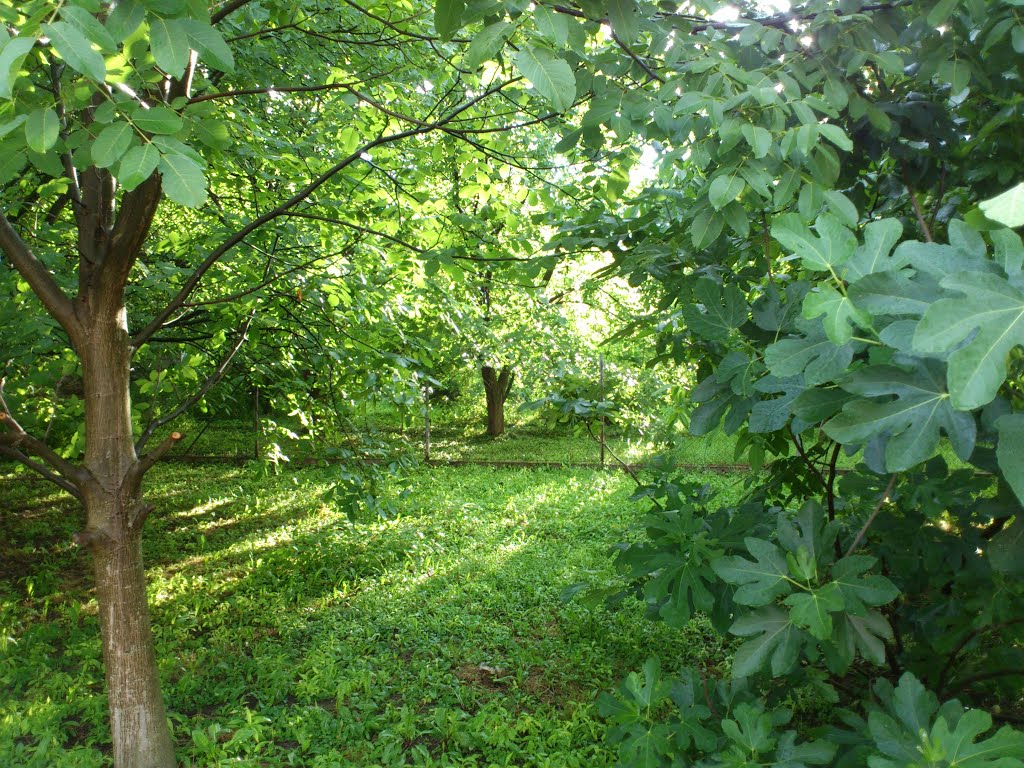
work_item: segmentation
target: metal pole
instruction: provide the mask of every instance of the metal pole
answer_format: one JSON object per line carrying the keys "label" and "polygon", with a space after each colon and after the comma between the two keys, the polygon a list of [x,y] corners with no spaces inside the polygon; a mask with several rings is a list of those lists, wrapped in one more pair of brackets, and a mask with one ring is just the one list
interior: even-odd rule
{"label": "metal pole", "polygon": [[[600,462],[602,469],[605,464],[605,417],[602,409],[601,417],[600,434]],[[600,391],[601,405],[603,406],[605,398],[605,387],[604,364],[603,352],[599,357],[600,379]]]}
{"label": "metal pole", "polygon": [[425,426],[424,449],[424,460],[427,464],[430,460],[430,440],[431,436],[430,429],[430,412],[429,387],[424,387],[424,416]]}
{"label": "metal pole", "polygon": [[254,400],[254,459],[260,460],[260,414],[259,403],[260,389],[256,386]]}

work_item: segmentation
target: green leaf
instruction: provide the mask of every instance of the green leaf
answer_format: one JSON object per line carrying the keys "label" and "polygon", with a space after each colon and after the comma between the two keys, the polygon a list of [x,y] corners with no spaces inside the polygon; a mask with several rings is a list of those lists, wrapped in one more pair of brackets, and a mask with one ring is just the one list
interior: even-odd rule
{"label": "green leaf", "polygon": [[782,393],[780,397],[761,401],[755,404],[751,410],[748,426],[749,432],[754,433],[774,432],[784,427],[788,421],[794,401],[805,389],[801,377],[790,377],[782,380],[770,374],[757,382],[756,391],[770,393]]}
{"label": "green leaf", "polygon": [[26,142],[30,150],[40,154],[45,154],[55,145],[59,136],[59,120],[55,111],[51,108],[37,109],[28,115],[25,125]]}
{"label": "green leaf", "polygon": [[996,229],[989,234],[993,243],[995,254],[995,260],[1007,275],[1020,273],[1024,264],[1024,245],[1019,235],[1009,229]]}
{"label": "green leaf", "polygon": [[462,18],[465,8],[465,0],[436,0],[434,18],[435,29],[442,40],[451,40],[462,25]]}
{"label": "green leaf", "polygon": [[11,99],[13,88],[21,66],[26,56],[36,43],[35,39],[31,38],[16,37],[5,41],[0,47],[0,99]]}
{"label": "green leaf", "polygon": [[175,202],[187,207],[200,207],[206,202],[207,196],[206,181],[202,168],[187,156],[176,154],[167,154],[160,157],[158,166],[163,179],[163,188],[169,198]]}
{"label": "green leaf", "polygon": [[157,65],[169,75],[176,78],[182,76],[188,63],[191,49],[186,30],[181,19],[167,19],[153,16],[150,21],[150,43],[152,52]]}
{"label": "green leaf", "polygon": [[968,61],[961,59],[952,59],[944,62],[940,65],[937,71],[936,76],[938,80],[950,84],[952,94],[958,94],[964,90],[969,85],[971,76],[971,68]]}
{"label": "green leaf", "polygon": [[715,281],[708,278],[701,278],[696,284],[694,294],[696,301],[703,306],[703,311],[694,303],[684,305],[683,314],[689,328],[705,339],[716,341],[724,341],[728,339],[732,330],[737,329],[745,323],[748,315],[748,308],[741,291],[734,285],[727,286],[723,289]]}
{"label": "green leaf", "polygon": [[871,324],[871,316],[857,308],[847,296],[843,296],[831,285],[823,284],[806,296],[803,303],[803,318],[813,319],[824,315],[823,326],[830,341],[837,345],[845,344],[852,339],[855,325],[868,329]]}
{"label": "green leaf", "polygon": [[635,0],[607,0],[608,16],[613,32],[624,44],[628,45],[634,42],[639,34],[640,11]]}
{"label": "green leaf", "polygon": [[0,138],[10,133],[25,123],[27,119],[27,115],[23,114],[19,114],[12,121],[0,125]]}
{"label": "green leaf", "polygon": [[98,82],[104,82],[106,77],[106,66],[102,55],[92,48],[90,41],[75,27],[63,21],[59,21],[51,24],[43,24],[42,28],[50,40],[51,44],[61,58],[70,66],[77,71]]}
{"label": "green leaf", "polygon": [[540,95],[549,101],[556,112],[563,112],[571,107],[576,97],[576,82],[575,77],[568,63],[548,49],[527,44],[514,57],[515,66],[530,82]]}
{"label": "green leaf", "polygon": [[955,726],[951,729],[945,717],[938,717],[931,731],[931,743],[943,750],[945,764],[959,768],[1013,768],[1020,765],[1020,759],[1024,757],[1024,734],[1008,726],[1001,727],[994,736],[979,742],[977,738],[992,728],[992,718],[986,711],[978,709],[969,709],[955,721]]}
{"label": "green leaf", "polygon": [[826,522],[827,518],[825,510],[817,502],[812,500],[803,504],[793,521],[784,513],[778,514],[777,533],[778,541],[790,554],[799,555],[802,551],[809,559],[812,571],[816,571],[819,564],[824,565],[831,561],[834,543],[838,533],[838,525],[834,522]]}
{"label": "green leaf", "polygon": [[536,5],[534,11],[534,20],[539,32],[556,47],[561,47],[566,44],[568,36],[568,17],[545,5]]}
{"label": "green leaf", "polygon": [[764,712],[763,708],[760,704],[752,705],[744,702],[735,707],[733,711],[733,718],[724,718],[721,722],[721,728],[726,737],[738,747],[742,754],[755,754],[767,752],[775,745],[772,737],[773,725],[772,718]]}
{"label": "green leaf", "polygon": [[1001,573],[1018,577],[1024,573],[1024,520],[1018,515],[1014,522],[995,535],[989,543],[986,552],[989,562],[994,570]]}
{"label": "green leaf", "polygon": [[752,149],[754,157],[759,159],[765,157],[771,149],[772,143],[772,135],[768,130],[762,127],[749,124],[742,125],[742,133],[747,143]]}
{"label": "green leaf", "polygon": [[117,121],[105,127],[96,138],[91,147],[91,155],[93,163],[100,168],[108,168],[118,161],[127,150],[134,134],[133,126],[123,121]]}
{"label": "green leaf", "polygon": [[853,143],[842,128],[837,125],[829,123],[820,123],[817,127],[818,133],[837,147],[842,150],[849,152],[853,150]]}
{"label": "green leaf", "polygon": [[868,223],[864,229],[864,243],[856,248],[852,257],[845,266],[844,279],[852,283],[868,275],[900,269],[908,262],[905,251],[901,259],[891,256],[892,249],[903,235],[903,226],[899,219],[885,219]]}
{"label": "green leaf", "polygon": [[107,30],[115,40],[125,40],[137,30],[145,18],[145,8],[135,0],[119,0],[108,16],[106,23]]}
{"label": "green leaf", "polygon": [[787,612],[775,606],[767,606],[737,618],[730,628],[730,633],[742,637],[755,637],[738,648],[733,658],[732,677],[746,677],[757,673],[768,664],[774,677],[786,675],[796,664],[804,637],[803,633],[793,625]]}
{"label": "green leaf", "polygon": [[140,107],[133,112],[131,120],[138,129],[151,134],[162,134],[167,135],[177,133],[182,127],[183,121],[180,115],[172,109],[162,106],[155,106],[147,109]]}
{"label": "green leaf", "polygon": [[128,191],[132,190],[151,176],[156,169],[160,160],[160,153],[150,142],[143,145],[131,148],[121,159],[116,175],[118,182]]}
{"label": "green leaf", "polygon": [[204,144],[212,149],[223,150],[228,148],[232,142],[231,135],[226,124],[220,120],[207,119],[193,122],[194,135]]}
{"label": "green leaf", "polygon": [[859,221],[859,215],[856,206],[843,194],[836,190],[827,190],[824,195],[829,208],[840,220],[847,227],[855,228]]}
{"label": "green leaf", "polygon": [[691,240],[696,249],[702,250],[708,247],[718,238],[722,231],[725,223],[724,218],[716,212],[705,208],[694,217],[690,230]]}
{"label": "green leaf", "polygon": [[117,50],[119,44],[110,33],[97,19],[92,13],[73,5],[65,5],[61,10],[61,17],[75,26],[92,42],[96,44],[102,51],[113,52]]}
{"label": "green leaf", "polygon": [[724,207],[738,198],[744,190],[746,185],[743,179],[733,173],[717,176],[710,184],[708,194],[709,201],[716,210],[720,210]]}
{"label": "green leaf", "polygon": [[[995,197],[981,202],[979,206],[986,217],[1007,227],[1014,228],[1024,225],[1024,181],[1009,190]],[[0,66],[0,74],[4,70]]]}
{"label": "green leaf", "polygon": [[877,665],[883,665],[886,660],[885,642],[893,639],[892,629],[885,617],[877,611],[866,611],[860,614],[851,613],[848,606],[847,611],[834,617],[834,628],[831,640],[821,645],[830,670],[836,674],[846,674],[859,652],[862,657]]}
{"label": "green leaf", "polygon": [[733,231],[742,238],[747,238],[750,233],[750,222],[747,211],[740,203],[735,202],[725,206],[721,213],[725,220]]}
{"label": "green leaf", "polygon": [[776,218],[771,228],[771,235],[789,251],[800,257],[807,269],[819,271],[835,271],[854,255],[856,247],[856,239],[852,232],[840,223],[838,219],[826,213],[818,217],[814,226],[819,236],[815,236],[796,214],[785,214]]}
{"label": "green leaf", "polygon": [[769,346],[765,353],[765,362],[773,374],[781,378],[803,374],[806,385],[813,386],[836,379],[844,373],[852,361],[853,351],[851,343],[837,346],[827,338],[823,327],[820,322],[803,337],[784,339]]}
{"label": "green leaf", "polygon": [[941,431],[946,433],[958,455],[965,460],[973,452],[976,436],[976,426],[973,415],[955,409],[944,387],[941,363],[929,360],[915,360],[913,369],[907,370],[889,365],[870,366],[853,373],[840,383],[843,389],[866,398],[890,397],[884,401],[861,399],[848,403],[840,414],[825,424],[825,433],[844,445],[862,444],[873,438],[885,435],[886,445],[885,451],[886,469],[891,472],[903,471],[928,459],[936,453]]}
{"label": "green leaf", "polygon": [[854,303],[873,315],[922,316],[932,304],[942,296],[938,281],[926,274],[914,275],[905,270],[898,272],[886,271],[867,275],[851,285],[848,294]]}
{"label": "green leaf", "polygon": [[779,549],[773,543],[749,537],[744,540],[748,550],[755,558],[754,562],[740,556],[726,556],[713,561],[712,566],[716,574],[728,583],[740,585],[734,596],[734,601],[742,605],[757,606],[766,605],[779,596],[787,594],[791,591],[786,561]]}
{"label": "green leaf", "polygon": [[820,640],[828,640],[833,633],[832,613],[842,610],[844,606],[842,595],[837,585],[828,584],[820,589],[814,589],[789,595],[783,602],[790,607],[790,619],[796,626],[807,629],[812,636]]}
{"label": "green leaf", "polygon": [[209,24],[195,19],[182,18],[178,20],[179,27],[184,30],[191,48],[197,51],[201,60],[212,67],[225,72],[233,72],[235,64],[232,52],[220,32]]}
{"label": "green leaf", "polygon": [[[1012,414],[1001,417],[996,423],[999,437],[996,454],[1000,470],[1020,501],[1024,504],[1024,414]],[[1016,527],[1024,529],[1019,523]]]}
{"label": "green leaf", "polygon": [[501,21],[484,27],[474,38],[467,50],[465,57],[465,64],[468,69],[475,70],[485,62],[491,60],[501,48],[514,29],[513,25],[507,22]]}
{"label": "green leaf", "polygon": [[960,0],[939,0],[931,9],[926,18],[928,25],[934,28],[943,24],[952,14]]}
{"label": "green leaf", "polygon": [[878,607],[890,603],[899,596],[899,590],[887,577],[873,574],[863,575],[877,562],[876,558],[863,555],[851,555],[843,558],[834,564],[831,574],[832,581],[837,584],[842,593],[847,609],[862,614],[867,607]]}
{"label": "green leaf", "polygon": [[[918,325],[914,340],[914,348],[925,354],[940,354],[956,348],[949,357],[948,384],[954,407],[961,410],[977,409],[991,401],[1007,376],[1007,356],[1012,348],[1024,342],[1024,293],[999,276],[971,271],[951,275],[940,281],[943,287],[963,293],[965,297],[940,300],[930,307]],[[971,333],[975,334],[967,344],[957,348]]]}
{"label": "green leaf", "polygon": [[0,184],[5,184],[15,178],[25,166],[28,161],[25,151],[15,151],[13,152],[4,152],[0,153]]}

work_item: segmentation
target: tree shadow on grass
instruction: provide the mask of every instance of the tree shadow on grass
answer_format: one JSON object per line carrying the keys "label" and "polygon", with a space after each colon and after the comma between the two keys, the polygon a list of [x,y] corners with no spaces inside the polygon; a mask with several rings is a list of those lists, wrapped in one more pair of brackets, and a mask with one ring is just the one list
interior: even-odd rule
{"label": "tree shadow on grass", "polygon": [[[158,655],[182,751],[190,750],[192,728],[224,727],[220,737],[235,739],[255,714],[269,719],[264,747],[238,745],[239,754],[275,754],[290,750],[306,757],[336,748],[352,764],[378,761],[381,748],[445,751],[502,760],[531,749],[530,738],[559,739],[575,749],[600,750],[589,704],[593,696],[642,662],[655,645],[671,644],[682,659],[690,643],[640,621],[636,605],[620,614],[587,611],[558,599],[562,588],[590,569],[608,578],[607,547],[638,511],[624,503],[627,487],[595,473],[490,473],[481,485],[481,471],[434,470],[395,520],[353,524],[330,504],[322,473],[303,474],[302,489],[278,480],[262,483],[236,476],[209,484],[192,506],[181,505],[178,492],[155,496],[157,508],[147,542]],[[94,690],[102,680],[97,636],[88,650],[78,652],[79,670],[68,670]],[[63,725],[72,747],[83,728],[73,719]],[[491,742],[504,727],[504,748]],[[24,688],[13,696],[41,695]]]}

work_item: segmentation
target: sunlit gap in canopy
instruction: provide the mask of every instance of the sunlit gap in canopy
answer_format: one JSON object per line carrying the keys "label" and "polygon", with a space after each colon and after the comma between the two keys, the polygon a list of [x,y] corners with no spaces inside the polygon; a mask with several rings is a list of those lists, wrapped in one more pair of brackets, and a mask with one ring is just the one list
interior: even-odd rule
{"label": "sunlit gap in canopy", "polygon": [[[659,161],[659,151],[653,146],[649,144],[644,146],[642,154],[638,162],[630,169],[630,186],[635,189],[652,181],[657,177]],[[785,13],[791,9],[791,4],[789,0],[759,0],[753,4],[759,14]],[[737,21],[741,15],[741,9],[735,5],[728,4],[722,6],[710,16],[711,20],[722,22]],[[686,11],[688,4],[684,3],[681,7],[681,11]],[[810,43],[801,40],[805,46]]]}
{"label": "sunlit gap in canopy", "polygon": [[[761,0],[753,4],[759,13],[776,13],[789,11],[791,7],[789,0]],[[709,17],[715,21],[736,21],[741,15],[741,9],[734,5],[724,5]]]}

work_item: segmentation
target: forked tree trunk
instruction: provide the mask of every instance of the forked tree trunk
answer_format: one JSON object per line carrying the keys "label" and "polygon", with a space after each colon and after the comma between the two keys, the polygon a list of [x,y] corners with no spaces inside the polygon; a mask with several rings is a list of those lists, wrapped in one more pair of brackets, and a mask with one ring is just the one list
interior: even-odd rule
{"label": "forked tree trunk", "polygon": [[487,410],[487,432],[489,436],[495,437],[505,433],[504,405],[512,386],[513,376],[511,367],[505,365],[498,374],[492,366],[483,366],[481,370],[485,391]]}
{"label": "forked tree trunk", "polygon": [[85,337],[78,350],[82,361],[86,420],[86,445],[84,465],[92,477],[83,490],[88,525],[78,541],[92,549],[115,764],[116,768],[174,768],[176,764],[162,696],[152,636],[141,547],[141,531],[149,508],[142,499],[141,480],[144,471],[135,451],[132,431],[129,381],[130,349],[124,308],[111,312],[97,311],[85,325]]}

